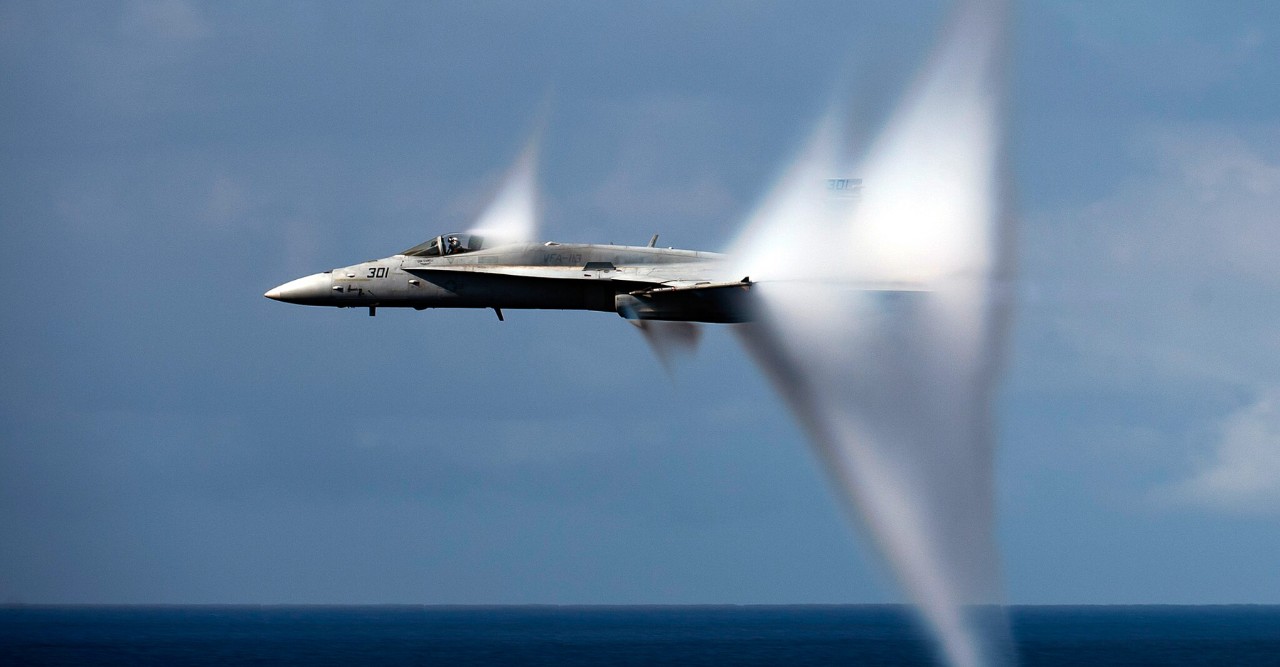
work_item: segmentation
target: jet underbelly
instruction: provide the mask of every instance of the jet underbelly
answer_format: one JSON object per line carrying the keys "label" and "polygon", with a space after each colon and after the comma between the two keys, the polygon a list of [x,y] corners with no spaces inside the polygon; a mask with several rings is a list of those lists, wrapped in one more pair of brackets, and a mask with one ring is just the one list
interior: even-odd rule
{"label": "jet underbelly", "polygon": [[616,284],[608,280],[563,280],[463,271],[442,271],[438,272],[418,272],[414,274],[426,287],[432,287],[436,293],[423,298],[423,306],[436,307],[590,310],[613,312]]}

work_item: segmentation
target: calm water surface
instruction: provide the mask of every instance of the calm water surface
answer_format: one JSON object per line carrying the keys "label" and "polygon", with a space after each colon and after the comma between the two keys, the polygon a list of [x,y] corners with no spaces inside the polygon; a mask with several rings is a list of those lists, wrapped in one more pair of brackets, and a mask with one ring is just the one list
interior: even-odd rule
{"label": "calm water surface", "polygon": [[[931,649],[909,609],[898,606],[601,607],[96,607],[0,606],[0,665],[707,665],[934,665]],[[1012,607],[1012,622],[1022,665],[1280,665],[1280,606],[1139,606],[1135,607]]]}

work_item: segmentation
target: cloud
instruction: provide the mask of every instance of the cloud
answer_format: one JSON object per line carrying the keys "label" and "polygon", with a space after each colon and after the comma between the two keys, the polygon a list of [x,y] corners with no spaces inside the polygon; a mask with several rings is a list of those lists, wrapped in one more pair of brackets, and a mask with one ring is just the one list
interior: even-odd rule
{"label": "cloud", "polygon": [[[1067,345],[1073,370],[1069,373],[1029,373],[1030,382],[1044,389],[1059,383],[1090,397],[1111,396],[1160,407],[1149,411],[1119,406],[1109,414],[1126,421],[1116,432],[1146,433],[1143,443],[1121,438],[1109,447],[1139,456],[1169,481],[1151,480],[1153,498],[1226,510],[1269,506],[1280,510],[1280,427],[1276,421],[1280,382],[1280,339],[1276,339],[1274,314],[1280,307],[1280,272],[1273,253],[1280,245],[1280,159],[1273,147],[1278,128],[1236,129],[1192,125],[1151,128],[1135,144],[1133,155],[1141,170],[1136,177],[1118,185],[1107,197],[1031,222],[1023,274],[1036,296],[1024,305],[1025,330]],[[1178,451],[1189,447],[1191,459],[1205,462],[1189,470],[1170,468],[1169,460],[1188,460]],[[1154,431],[1162,443],[1161,451],[1151,451],[1150,436]],[[1241,396],[1257,399],[1240,409]]]}
{"label": "cloud", "polygon": [[1118,264],[1137,271],[1176,272],[1198,279],[1230,277],[1255,279],[1280,287],[1280,273],[1267,249],[1280,245],[1280,162],[1264,154],[1259,142],[1249,142],[1239,135],[1212,128],[1170,127],[1148,131],[1136,151],[1138,159],[1150,164],[1155,173],[1104,201],[1093,204],[1086,213],[1094,224],[1113,226],[1117,233],[1101,236],[1109,244],[1111,258]]}
{"label": "cloud", "polygon": [[1260,130],[1253,138],[1212,127],[1183,126],[1152,129],[1136,144],[1134,157],[1146,174],[1118,186],[1108,197],[1075,208],[1032,219],[1028,229],[1023,274],[1033,296],[1032,306],[1052,314],[1053,325],[1103,366],[1106,376],[1141,366],[1167,377],[1224,383],[1256,389],[1271,385],[1280,375],[1280,346],[1272,335],[1274,323],[1265,315],[1266,303],[1276,303],[1280,277],[1273,251],[1280,243],[1280,155],[1267,154],[1280,128]]}
{"label": "cloud", "polygon": [[1280,512],[1280,386],[1265,392],[1254,402],[1227,416],[1220,425],[1218,438],[1213,453],[1190,479],[1157,491],[1156,498],[1174,503],[1200,505],[1211,508],[1235,512]]}

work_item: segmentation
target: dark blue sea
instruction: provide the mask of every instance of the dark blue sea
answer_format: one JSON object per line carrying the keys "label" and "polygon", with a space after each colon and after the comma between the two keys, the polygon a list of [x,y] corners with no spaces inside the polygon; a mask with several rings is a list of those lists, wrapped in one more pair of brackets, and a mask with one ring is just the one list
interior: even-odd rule
{"label": "dark blue sea", "polygon": [[[0,665],[670,665],[674,666],[779,665],[933,665],[934,653],[911,612],[902,606],[452,607],[380,606],[359,607],[221,606],[170,607],[24,606],[0,607]],[[1029,666],[1180,665],[1280,665],[1280,606],[1099,606],[1095,607],[1012,607],[1010,613],[1020,664]]]}

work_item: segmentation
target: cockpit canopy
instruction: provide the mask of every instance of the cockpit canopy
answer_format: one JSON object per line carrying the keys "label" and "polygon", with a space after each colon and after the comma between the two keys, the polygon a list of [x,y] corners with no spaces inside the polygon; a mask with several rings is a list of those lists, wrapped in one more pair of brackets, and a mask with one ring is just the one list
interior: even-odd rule
{"label": "cockpit canopy", "polygon": [[484,246],[484,238],[478,235],[463,233],[449,233],[432,239],[400,253],[407,256],[445,256],[481,250]]}

